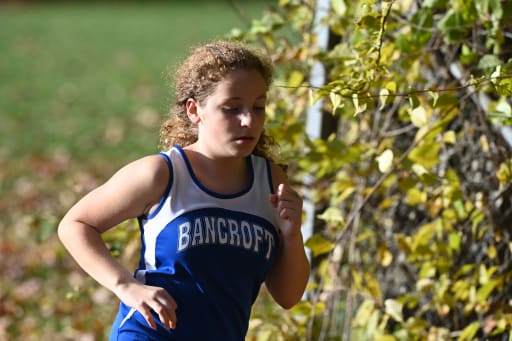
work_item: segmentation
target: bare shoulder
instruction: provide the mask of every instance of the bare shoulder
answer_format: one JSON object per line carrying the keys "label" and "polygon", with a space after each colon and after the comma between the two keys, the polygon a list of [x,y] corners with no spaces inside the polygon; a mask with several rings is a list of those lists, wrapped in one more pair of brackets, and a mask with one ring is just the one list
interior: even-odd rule
{"label": "bare shoulder", "polygon": [[123,188],[130,193],[124,195],[131,194],[139,198],[140,201],[144,202],[148,205],[158,202],[167,187],[170,177],[169,167],[163,157],[159,155],[150,155],[134,161],[121,168],[107,183],[108,187]]}
{"label": "bare shoulder", "polygon": [[66,215],[64,219],[84,222],[102,232],[114,226],[127,219],[134,218],[146,213],[151,206],[158,202],[165,191],[170,177],[169,169],[165,161],[161,156],[155,155],[144,157],[129,163],[121,168],[108,180],[102,185],[87,194],[72,207]]}
{"label": "bare shoulder", "polygon": [[158,188],[167,183],[170,175],[168,165],[162,156],[158,155],[150,155],[152,156],[147,156],[134,161],[126,165],[117,172],[113,177],[119,177],[132,183],[135,182],[142,186],[147,187],[155,186]]}

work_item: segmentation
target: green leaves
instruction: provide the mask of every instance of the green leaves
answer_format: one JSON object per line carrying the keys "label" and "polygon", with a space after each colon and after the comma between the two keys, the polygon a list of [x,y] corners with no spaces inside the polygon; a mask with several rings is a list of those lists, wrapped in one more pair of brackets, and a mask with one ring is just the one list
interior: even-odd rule
{"label": "green leaves", "polygon": [[[504,60],[508,50],[508,28],[503,21],[512,16],[512,5],[496,0],[398,2],[366,0],[358,2],[332,1],[331,14],[324,22],[330,24],[331,40],[327,52],[315,47],[315,36],[309,29],[314,15],[312,1],[282,1],[279,16],[290,22],[261,33],[259,38],[272,51],[283,69],[281,83],[287,85],[276,94],[277,104],[271,104],[273,130],[281,139],[292,144],[288,146],[297,182],[306,174],[315,180],[307,187],[320,210],[316,232],[306,243],[317,265],[311,290],[314,299],[325,303],[322,316],[311,310],[309,329],[312,340],[319,335],[369,340],[394,340],[449,339],[453,334],[468,340],[505,331],[512,326],[512,320],[501,316],[508,306],[495,304],[497,297],[511,296],[500,291],[511,278],[506,270],[512,247],[504,239],[508,233],[502,230],[512,215],[503,203],[510,190],[512,162],[507,148],[497,136],[500,127],[511,124],[512,61]],[[311,141],[301,135],[305,114],[313,103],[323,106],[324,138]],[[309,66],[322,61],[327,72],[325,84],[317,89],[306,89]],[[487,323],[475,323],[480,316],[488,316]]]}
{"label": "green leaves", "polygon": [[438,27],[443,34],[448,43],[453,43],[461,41],[466,35],[470,27],[467,23],[462,13],[457,11],[452,10],[445,15],[439,22]]}
{"label": "green leaves", "polygon": [[480,326],[480,322],[477,321],[470,324],[463,329],[459,336],[457,340],[460,341],[464,341],[469,340],[467,341],[473,340]]}
{"label": "green leaves", "polygon": [[331,252],[334,248],[335,244],[318,234],[315,234],[305,242],[305,246],[309,248],[313,254],[314,257],[325,254]]}
{"label": "green leaves", "polygon": [[431,141],[429,142],[425,142],[421,143],[411,151],[408,157],[410,160],[428,169],[433,167],[438,164],[439,160],[439,156],[438,156],[441,146],[438,142]]}

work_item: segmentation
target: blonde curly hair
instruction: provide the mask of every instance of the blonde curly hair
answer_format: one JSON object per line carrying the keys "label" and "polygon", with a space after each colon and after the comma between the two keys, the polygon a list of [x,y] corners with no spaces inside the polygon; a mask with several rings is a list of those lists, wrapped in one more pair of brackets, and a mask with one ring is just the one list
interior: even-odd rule
{"label": "blonde curly hair", "polygon": [[[216,41],[193,48],[190,54],[181,64],[174,75],[175,93],[175,103],[170,112],[169,116],[162,124],[160,130],[160,147],[166,151],[174,145],[178,145],[184,147],[197,141],[198,136],[197,127],[189,120],[186,110],[186,100],[193,97],[202,105],[214,91],[218,83],[229,73],[236,70],[256,70],[262,75],[268,89],[272,81],[273,66],[269,58],[253,48],[241,42],[227,41]],[[273,160],[273,149],[277,144],[274,139],[263,131],[253,153]]]}

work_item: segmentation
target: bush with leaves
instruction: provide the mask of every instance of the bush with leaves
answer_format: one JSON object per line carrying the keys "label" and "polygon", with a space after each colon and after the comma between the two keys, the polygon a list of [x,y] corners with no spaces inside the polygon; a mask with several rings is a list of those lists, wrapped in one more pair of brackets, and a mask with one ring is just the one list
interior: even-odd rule
{"label": "bush with leaves", "polygon": [[[264,305],[258,305],[254,312],[249,338],[257,340],[284,340],[297,338],[311,340],[434,340],[511,339],[512,319],[512,146],[510,125],[512,121],[512,2],[499,0],[357,1],[332,0],[325,23],[331,31],[330,46],[325,52],[317,47],[314,33],[315,1],[282,0],[245,32],[233,32],[234,36],[264,46],[272,55],[279,69],[268,106],[270,133],[283,142],[282,155],[291,161],[291,175],[314,200],[318,209],[316,232],[306,243],[313,255],[314,275],[305,300],[289,312],[270,319]],[[320,103],[330,123],[331,134],[323,139],[309,139],[305,133],[306,114],[313,103]],[[324,87],[313,88],[309,82],[312,65],[320,61],[328,71]]]}

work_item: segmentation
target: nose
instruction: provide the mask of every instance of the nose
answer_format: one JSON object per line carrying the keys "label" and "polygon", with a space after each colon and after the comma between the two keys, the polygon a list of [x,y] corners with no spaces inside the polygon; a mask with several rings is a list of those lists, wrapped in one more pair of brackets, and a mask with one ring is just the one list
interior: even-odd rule
{"label": "nose", "polygon": [[253,122],[253,113],[249,110],[247,109],[240,113],[240,122],[241,126],[247,127],[251,127],[251,126]]}

